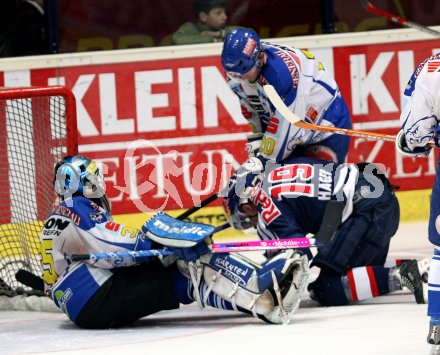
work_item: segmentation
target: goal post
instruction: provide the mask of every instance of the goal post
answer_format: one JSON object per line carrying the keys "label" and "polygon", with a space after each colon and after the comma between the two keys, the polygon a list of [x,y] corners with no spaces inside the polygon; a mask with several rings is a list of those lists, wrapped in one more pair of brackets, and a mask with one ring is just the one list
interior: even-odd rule
{"label": "goal post", "polygon": [[39,259],[39,238],[43,223],[58,201],[53,185],[53,170],[55,163],[64,156],[77,153],[77,131],[75,98],[71,90],[63,86],[0,88],[0,288],[0,295],[12,296],[34,293],[31,289],[18,282],[15,278],[16,271],[23,269],[40,276],[42,272]]}

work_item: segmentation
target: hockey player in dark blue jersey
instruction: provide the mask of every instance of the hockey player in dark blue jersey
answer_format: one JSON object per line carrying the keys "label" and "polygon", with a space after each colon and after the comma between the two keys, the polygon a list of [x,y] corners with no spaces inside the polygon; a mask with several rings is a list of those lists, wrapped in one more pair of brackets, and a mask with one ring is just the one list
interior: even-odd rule
{"label": "hockey player in dark blue jersey", "polygon": [[[54,186],[62,201],[45,221],[41,236],[41,261],[45,291],[59,308],[78,326],[86,328],[104,328],[125,326],[141,318],[159,311],[178,308],[180,303],[187,304],[196,301],[201,307],[210,306],[223,309],[237,310],[253,315],[271,323],[284,323],[290,320],[299,301],[297,286],[305,287],[304,276],[308,275],[307,259],[292,250],[286,251],[260,265],[233,253],[211,254],[209,247],[213,226],[179,221],[163,214],[157,214],[142,226],[141,230],[113,222],[110,203],[105,194],[105,187],[101,171],[95,162],[85,157],[76,155],[63,158],[55,167]],[[175,253],[171,256],[159,258],[154,256],[147,262],[139,264],[139,259],[133,258],[88,259],[79,261],[72,258],[73,254],[92,254],[147,250],[166,247]]]}
{"label": "hockey player in dark blue jersey", "polygon": [[232,226],[238,229],[256,228],[260,239],[276,239],[302,237],[313,233],[319,240],[321,232],[320,228],[327,209],[333,204],[342,204],[340,222],[329,231],[323,230],[329,236],[324,245],[318,249],[311,264],[320,268],[319,277],[307,287],[312,298],[325,306],[342,305],[386,294],[406,287],[414,293],[417,303],[425,303],[426,286],[421,275],[427,274],[429,263],[426,259],[418,263],[416,260],[406,260],[401,263],[386,260],[390,241],[398,228],[399,220],[399,205],[392,187],[386,177],[372,164],[336,164],[314,158],[300,157],[290,157],[282,164],[266,165],[265,174],[252,174],[246,169],[237,170],[229,184],[224,202],[226,214]]}
{"label": "hockey player in dark blue jersey", "polygon": [[257,154],[263,161],[270,160],[278,162],[292,155],[299,156],[310,156],[341,163],[345,161],[349,144],[349,137],[322,132],[305,130],[289,124],[271,104],[263,90],[264,85],[271,84],[290,109],[303,120],[316,124],[346,128],[352,128],[349,112],[334,79],[321,63],[310,52],[278,44],[261,41],[257,33],[249,29],[236,29],[226,37],[221,55],[222,65],[227,74],[229,86],[239,98],[243,116],[248,120],[253,132],[249,137],[247,148],[250,155]]}

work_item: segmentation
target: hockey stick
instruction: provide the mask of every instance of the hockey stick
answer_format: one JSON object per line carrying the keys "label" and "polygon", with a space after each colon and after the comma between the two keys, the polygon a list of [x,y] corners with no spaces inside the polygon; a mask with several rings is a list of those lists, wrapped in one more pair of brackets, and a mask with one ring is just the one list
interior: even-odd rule
{"label": "hockey stick", "polygon": [[336,134],[345,135],[364,138],[377,140],[381,140],[386,141],[395,142],[396,137],[392,135],[369,132],[350,129],[341,128],[317,125],[303,121],[301,118],[289,109],[278,94],[275,89],[272,85],[264,85],[263,88],[266,94],[274,106],[287,121],[296,126],[305,129],[326,132],[330,132]]}
{"label": "hockey stick", "polygon": [[200,206],[194,206],[190,208],[175,218],[182,220],[186,218],[200,209],[204,207],[214,201],[218,198],[218,194],[216,193],[215,193],[211,195],[207,197],[207,198],[200,202]]}
{"label": "hockey stick", "polygon": [[367,0],[361,0],[362,7],[368,12],[381,17],[384,17],[391,21],[406,27],[413,28],[423,32],[428,33],[434,36],[440,37],[440,32],[429,28],[429,27],[413,22],[401,17],[385,11],[378,8],[373,5]]}
{"label": "hockey stick", "polygon": [[[274,106],[287,121],[296,126],[304,129],[311,130],[334,133],[335,134],[345,135],[369,139],[387,141],[392,142],[396,142],[396,136],[392,135],[376,133],[372,132],[349,129],[335,127],[323,126],[310,123],[304,121],[287,107],[272,85],[264,85],[263,88],[266,94]],[[434,140],[427,143],[430,146],[435,146]]]}
{"label": "hockey stick", "polygon": [[[323,244],[314,238],[305,238],[292,238],[275,240],[240,242],[219,243],[215,243],[210,246],[212,254],[213,253],[244,252],[249,251],[272,250],[306,248],[313,247],[318,247]],[[134,260],[140,262],[147,260],[151,257],[173,255],[174,251],[167,249],[154,249],[152,250],[126,251],[107,253],[85,254],[72,254],[70,260],[73,261],[81,261],[90,260],[94,261],[101,260],[109,260],[122,261],[124,259]]]}

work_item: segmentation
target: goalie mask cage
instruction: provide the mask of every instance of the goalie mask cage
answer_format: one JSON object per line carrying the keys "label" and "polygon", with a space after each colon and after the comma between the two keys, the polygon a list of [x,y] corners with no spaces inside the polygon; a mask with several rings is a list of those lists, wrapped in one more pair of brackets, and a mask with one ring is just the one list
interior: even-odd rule
{"label": "goalie mask cage", "polygon": [[44,222],[58,201],[53,185],[53,171],[55,163],[63,156],[77,153],[76,105],[74,95],[68,88],[60,86],[32,87],[0,89],[0,254],[0,295],[14,296],[20,294],[33,293],[31,289],[16,281],[15,274],[19,269],[27,270],[38,276],[42,274],[39,252],[39,238]]}

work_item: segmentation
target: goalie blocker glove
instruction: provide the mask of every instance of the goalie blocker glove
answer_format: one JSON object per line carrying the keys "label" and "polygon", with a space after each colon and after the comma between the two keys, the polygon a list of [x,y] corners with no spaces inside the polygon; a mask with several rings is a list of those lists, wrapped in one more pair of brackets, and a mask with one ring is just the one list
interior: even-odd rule
{"label": "goalie blocker glove", "polygon": [[[193,261],[205,254],[210,253],[211,250],[208,248],[208,244],[211,244],[211,237],[214,231],[214,227],[210,225],[180,221],[164,213],[158,213],[144,224],[141,229],[146,237],[159,244],[173,251],[177,257],[186,261]],[[174,261],[167,260],[164,264]]]}
{"label": "goalie blocker glove", "polygon": [[289,323],[298,307],[302,295],[307,285],[309,273],[307,256],[299,254],[296,250],[290,249],[282,252],[262,264],[258,264],[238,254],[210,254],[202,256],[197,262],[184,263],[178,260],[178,266],[181,272],[192,281],[194,289],[193,296],[201,307],[207,304],[208,297],[211,292],[231,303],[234,309],[247,313],[251,313],[255,316],[269,323],[284,324]]}
{"label": "goalie blocker glove", "polygon": [[431,151],[432,147],[432,146],[427,145],[423,147],[414,147],[412,150],[408,145],[405,136],[404,131],[400,130],[396,138],[396,149],[404,155],[415,157],[424,157],[428,156]]}

